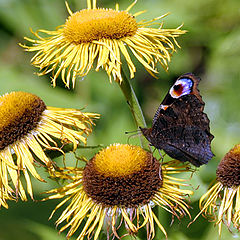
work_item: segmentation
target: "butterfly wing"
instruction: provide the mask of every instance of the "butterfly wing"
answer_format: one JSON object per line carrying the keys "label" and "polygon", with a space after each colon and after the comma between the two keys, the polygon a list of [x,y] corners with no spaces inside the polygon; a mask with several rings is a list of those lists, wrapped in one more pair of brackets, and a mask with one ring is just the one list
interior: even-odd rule
{"label": "butterfly wing", "polygon": [[[168,155],[183,162],[188,161],[197,166],[207,163],[213,156],[210,145],[213,138],[213,136],[210,132],[209,121],[207,115],[203,112],[204,104],[197,88],[198,82],[199,81],[196,77],[193,82],[191,89],[187,94],[182,94],[177,98],[173,98],[170,91],[169,92],[158,109],[154,117],[152,128],[148,129],[141,129],[143,133],[152,145],[159,149],[163,149]],[[179,78],[185,77],[183,78],[186,79],[186,74]],[[191,74],[191,81],[194,76]],[[165,105],[166,103],[170,103],[170,105]],[[172,89],[176,85],[173,85]]]}
{"label": "butterfly wing", "polygon": [[165,109],[160,109],[157,116],[153,122],[153,132],[156,132],[161,129],[173,127],[177,125],[190,126],[195,126],[204,131],[211,140],[213,139],[213,135],[210,133],[210,129],[209,124],[210,122],[207,116],[203,111],[204,107],[204,103],[200,102],[198,98],[194,95],[188,94],[190,95],[185,95],[180,98]]}
{"label": "butterfly wing", "polygon": [[210,132],[209,125],[209,120],[206,114],[201,111],[199,111],[202,105],[197,98],[193,95],[187,95],[182,97],[176,102],[175,102],[165,110],[160,111],[159,118],[155,122],[152,128],[151,135],[151,143],[156,147],[163,150],[170,156],[176,159],[183,161],[190,161],[193,165],[198,166],[205,164],[213,157],[210,146],[213,136]]}

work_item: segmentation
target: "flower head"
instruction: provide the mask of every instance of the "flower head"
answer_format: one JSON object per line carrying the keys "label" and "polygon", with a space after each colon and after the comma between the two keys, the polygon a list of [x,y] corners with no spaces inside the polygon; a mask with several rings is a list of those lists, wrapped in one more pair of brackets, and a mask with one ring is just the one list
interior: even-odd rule
{"label": "flower head", "polygon": [[[190,216],[187,205],[184,200],[186,195],[192,194],[192,191],[179,188],[185,185],[182,180],[169,175],[189,170],[187,166],[182,165],[180,166],[178,161],[173,161],[161,164],[148,152],[139,147],[125,144],[116,144],[110,146],[96,154],[86,165],[84,169],[72,170],[65,169],[58,177],[65,178],[72,172],[70,183],[59,189],[55,189],[48,192],[55,194],[45,199],[53,199],[67,197],[56,208],[53,213],[68,200],[72,200],[57,221],[57,226],[67,220],[66,225],[61,228],[60,231],[70,228],[67,237],[70,238],[73,233],[77,231],[80,226],[83,227],[77,239],[80,240],[85,237],[97,239],[103,226],[106,226],[108,236],[120,238],[118,230],[122,222],[125,225],[127,234],[135,235],[141,227],[147,226],[147,239],[153,239],[155,235],[154,222],[166,236],[167,234],[157,217],[152,210],[152,206],[160,206],[170,212],[175,216],[180,217],[186,214]],[[82,221],[86,218],[86,222]]]}
{"label": "flower head", "polygon": [[[31,197],[33,197],[31,182],[29,173],[39,180],[44,181],[36,171],[35,166],[37,162],[42,164],[48,168],[52,168],[55,164],[48,158],[44,152],[45,149],[62,151],[61,145],[69,143],[73,143],[73,150],[75,150],[79,142],[86,143],[86,136],[91,132],[92,118],[98,117],[98,114],[84,113],[75,109],[67,109],[48,107],[45,104],[39,97],[30,93],[22,92],[11,92],[0,97],[0,186],[0,206],[8,207],[6,200],[15,198],[14,194],[20,196],[22,200],[26,200],[26,196],[23,185],[20,179],[20,173],[22,172],[25,178],[27,185],[27,190]],[[9,183],[11,181],[15,188],[15,192]]]}
{"label": "flower head", "polygon": [[240,232],[240,144],[237,145],[226,154],[218,166],[217,171],[217,182],[200,198],[199,204],[201,211],[194,220],[201,214],[209,216],[219,227],[219,236],[221,233],[222,223],[226,224],[229,230],[232,224]]}
{"label": "flower head", "polygon": [[[33,33],[37,39],[24,38],[33,44],[33,46],[20,45],[28,51],[36,53],[32,60],[33,65],[40,68],[39,76],[52,72],[53,76],[52,81],[54,87],[56,84],[56,78],[60,75],[66,86],[69,88],[71,81],[74,87],[77,76],[85,76],[95,64],[96,72],[101,68],[105,69],[110,79],[122,81],[121,67],[122,63],[122,59],[125,59],[132,79],[136,70],[135,66],[130,56],[130,51],[135,57],[142,64],[149,73],[153,74],[157,72],[156,67],[156,62],[158,62],[165,68],[167,68],[171,55],[175,50],[175,44],[178,48],[179,46],[175,38],[184,33],[180,28],[174,29],[162,29],[162,23],[158,29],[150,27],[155,24],[157,20],[162,18],[166,15],[147,21],[143,21],[137,22],[135,17],[145,12],[141,11],[134,14],[128,13],[136,1],[123,11],[119,11],[118,3],[115,9],[96,8],[96,0],[91,1],[87,0],[88,8],[73,13],[67,5],[69,16],[64,24],[60,26],[54,31],[40,30]],[[39,35],[40,32],[49,36],[43,37]]]}

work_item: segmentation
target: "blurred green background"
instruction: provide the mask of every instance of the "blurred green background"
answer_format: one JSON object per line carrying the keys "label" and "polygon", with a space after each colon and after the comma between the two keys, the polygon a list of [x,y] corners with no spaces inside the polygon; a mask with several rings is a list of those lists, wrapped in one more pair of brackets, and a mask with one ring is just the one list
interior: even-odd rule
{"label": "blurred green background", "polygon": [[[202,166],[190,181],[196,191],[191,200],[191,213],[193,217],[198,213],[198,199],[207,189],[210,183],[215,177],[216,166],[227,151],[240,141],[240,113],[239,109],[240,97],[240,4],[239,0],[203,0],[199,1],[179,0],[139,0],[131,12],[147,9],[146,13],[136,19],[151,19],[167,12],[172,13],[164,21],[164,28],[175,28],[183,23],[188,33],[178,39],[181,47],[173,56],[167,73],[160,69],[159,79],[152,78],[136,60],[137,72],[136,76],[132,81],[149,126],[155,111],[171,85],[178,76],[187,72],[192,72],[201,77],[200,90],[206,105],[205,110],[211,121],[211,131],[215,137],[212,143],[212,148],[215,156],[207,166]],[[47,105],[60,107],[81,108],[86,105],[86,111],[98,112],[103,116],[97,121],[92,135],[89,139],[89,145],[106,145],[117,142],[124,143],[138,144],[138,139],[125,134],[125,131],[136,131],[130,112],[123,96],[116,83],[110,84],[105,72],[101,71],[97,73],[92,71],[86,77],[78,79],[75,90],[65,89],[60,80],[55,90],[51,86],[49,76],[38,77],[33,74],[37,69],[30,65],[30,60],[33,55],[26,53],[18,46],[19,42],[24,43],[23,36],[32,37],[29,28],[34,30],[41,29],[54,30],[56,26],[63,24],[68,15],[63,0],[0,0],[0,94],[17,90],[28,91],[34,93],[43,99]],[[48,218],[58,201],[34,202],[30,199],[27,203],[17,202],[9,202],[9,210],[2,208],[0,212],[0,240],[24,239],[29,240],[58,240],[65,239],[65,234],[58,234],[54,224],[58,214],[48,222]],[[207,239],[218,239],[217,228],[201,217],[187,229],[189,219],[177,220],[170,227],[171,217],[168,213],[163,212],[160,220],[167,231],[170,240]],[[46,173],[41,171],[48,183],[33,182],[36,199],[41,199],[41,192],[45,191],[57,186],[57,183],[47,179]],[[71,10],[76,11],[86,7],[86,0],[68,0]],[[222,239],[240,239],[239,234],[228,232],[224,226]],[[98,0],[98,6],[108,8],[114,8],[116,2],[108,0]],[[120,9],[125,9],[133,1],[119,0]],[[90,158],[95,152],[86,151],[86,155]],[[156,239],[164,238],[158,230]],[[70,162],[74,159],[71,153],[67,155]],[[82,154],[81,149],[77,154]]]}

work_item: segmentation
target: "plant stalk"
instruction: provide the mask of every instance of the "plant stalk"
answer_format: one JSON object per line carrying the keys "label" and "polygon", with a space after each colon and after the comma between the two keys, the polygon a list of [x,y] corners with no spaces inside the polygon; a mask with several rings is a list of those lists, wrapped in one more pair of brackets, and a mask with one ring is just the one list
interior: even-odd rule
{"label": "plant stalk", "polygon": [[[143,113],[137,98],[133,88],[130,82],[124,73],[122,73],[122,75],[123,79],[121,83],[118,81],[119,86],[125,97],[129,106],[134,119],[135,123],[138,128],[140,127],[145,128],[146,126],[145,117],[144,119]],[[141,134],[142,135],[139,135],[141,147],[146,150],[149,151],[151,151],[149,144],[145,137]]]}

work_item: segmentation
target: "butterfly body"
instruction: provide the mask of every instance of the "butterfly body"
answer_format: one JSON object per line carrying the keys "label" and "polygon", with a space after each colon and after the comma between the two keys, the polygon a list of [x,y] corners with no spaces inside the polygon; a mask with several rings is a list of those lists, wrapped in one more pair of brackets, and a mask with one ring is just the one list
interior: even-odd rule
{"label": "butterfly body", "polygon": [[197,88],[200,79],[190,73],[187,73],[178,78],[168,93],[159,107],[153,119],[152,128],[141,128],[143,135],[147,138],[150,143],[158,149],[162,149],[171,157],[179,160],[183,162],[189,161],[194,165],[198,167],[203,164],[205,164],[214,156],[211,150],[211,143],[213,136],[210,132],[209,121],[208,117],[203,111],[205,105],[201,97]]}

